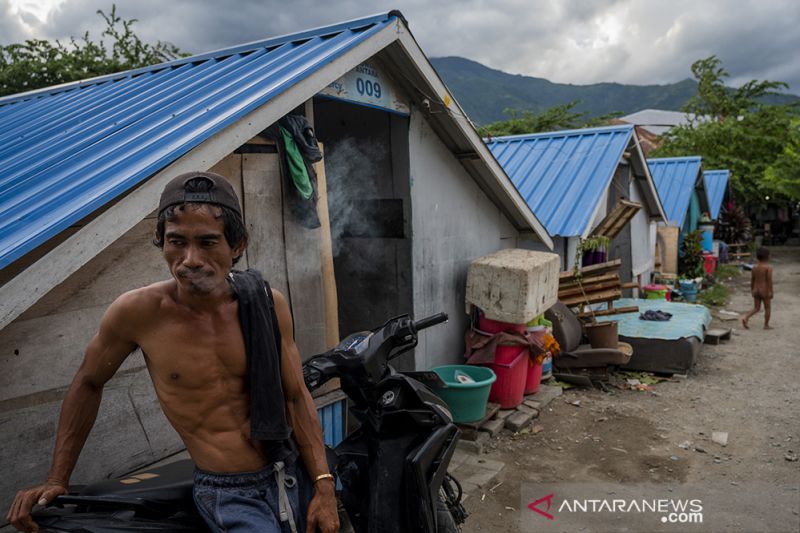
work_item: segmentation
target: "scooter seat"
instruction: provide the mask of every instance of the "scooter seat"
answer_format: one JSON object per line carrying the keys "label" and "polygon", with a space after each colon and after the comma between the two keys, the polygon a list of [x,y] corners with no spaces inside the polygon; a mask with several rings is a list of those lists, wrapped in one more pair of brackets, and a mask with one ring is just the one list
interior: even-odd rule
{"label": "scooter seat", "polygon": [[148,470],[121,478],[102,481],[85,486],[79,493],[80,496],[108,496],[116,498],[133,499],[162,503],[178,503],[192,500],[193,475],[194,465],[191,460],[186,459]]}

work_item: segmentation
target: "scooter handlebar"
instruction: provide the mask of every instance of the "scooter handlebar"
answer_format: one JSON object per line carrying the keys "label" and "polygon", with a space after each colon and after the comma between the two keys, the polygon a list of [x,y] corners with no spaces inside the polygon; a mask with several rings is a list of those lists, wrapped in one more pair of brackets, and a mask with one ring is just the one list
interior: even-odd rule
{"label": "scooter handlebar", "polygon": [[419,320],[414,323],[416,330],[419,331],[438,324],[448,321],[448,315],[442,312]]}

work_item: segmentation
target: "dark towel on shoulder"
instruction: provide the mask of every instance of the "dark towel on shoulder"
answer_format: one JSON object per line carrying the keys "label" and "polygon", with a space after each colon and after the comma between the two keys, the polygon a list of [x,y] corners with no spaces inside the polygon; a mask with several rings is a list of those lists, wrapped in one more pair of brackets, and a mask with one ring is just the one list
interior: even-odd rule
{"label": "dark towel on shoulder", "polygon": [[279,441],[288,439],[292,432],[286,419],[285,402],[281,381],[281,337],[270,286],[257,270],[249,269],[245,271],[232,271],[230,275],[231,284],[239,302],[239,317],[244,338],[247,357],[250,391],[251,438],[258,440]]}

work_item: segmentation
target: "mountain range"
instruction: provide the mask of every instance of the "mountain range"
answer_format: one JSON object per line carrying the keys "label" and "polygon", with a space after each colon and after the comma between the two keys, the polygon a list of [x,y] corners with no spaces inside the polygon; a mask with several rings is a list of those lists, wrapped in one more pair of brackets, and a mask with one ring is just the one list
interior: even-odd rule
{"label": "mountain range", "polygon": [[[680,111],[682,107],[697,91],[697,83],[690,79],[663,85],[629,85],[617,83],[601,83],[582,85],[554,83],[542,78],[510,74],[487,67],[477,62],[459,57],[430,58],[431,63],[467,114],[476,124],[483,125],[495,121],[510,118],[502,112],[507,108],[539,112],[554,106],[579,101],[574,111],[585,112],[591,117],[617,112],[628,114],[644,109],[658,109]],[[800,98],[789,93],[766,99],[770,103],[785,103]]]}

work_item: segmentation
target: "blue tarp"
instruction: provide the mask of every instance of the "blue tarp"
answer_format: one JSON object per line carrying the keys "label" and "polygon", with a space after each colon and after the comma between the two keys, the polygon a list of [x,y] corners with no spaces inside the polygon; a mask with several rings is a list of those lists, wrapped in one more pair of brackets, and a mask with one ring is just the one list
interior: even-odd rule
{"label": "blue tarp", "polygon": [[[597,317],[598,321],[616,320],[619,324],[618,335],[627,337],[672,340],[695,336],[702,342],[704,338],[704,332],[712,320],[711,314],[705,306],[695,304],[631,298],[623,298],[614,302],[614,307],[638,306],[641,311],[637,312],[601,317]],[[664,322],[641,320],[638,315],[648,310],[661,310],[672,314],[672,319]]]}

